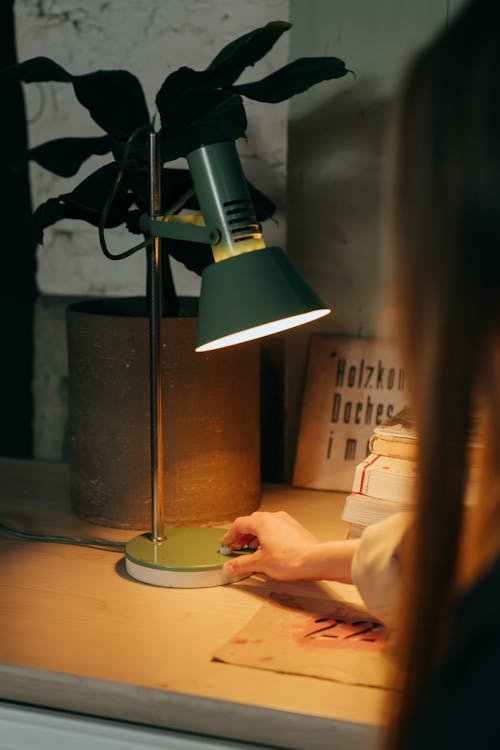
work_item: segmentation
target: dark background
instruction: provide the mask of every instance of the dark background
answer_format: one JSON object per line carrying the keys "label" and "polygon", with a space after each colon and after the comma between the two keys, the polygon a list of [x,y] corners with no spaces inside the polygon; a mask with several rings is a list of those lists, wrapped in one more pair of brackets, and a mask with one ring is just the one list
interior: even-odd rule
{"label": "dark background", "polygon": [[[32,383],[33,357],[33,314],[36,295],[35,276],[35,245],[30,235],[31,202],[27,166],[18,164],[27,146],[27,134],[23,94],[19,82],[0,82],[2,113],[0,120],[0,139],[4,154],[0,162],[1,207],[2,225],[0,288],[1,353],[0,358],[0,456],[32,457],[33,448],[32,422],[33,412]],[[0,69],[17,61],[14,28],[13,0],[0,0]]]}

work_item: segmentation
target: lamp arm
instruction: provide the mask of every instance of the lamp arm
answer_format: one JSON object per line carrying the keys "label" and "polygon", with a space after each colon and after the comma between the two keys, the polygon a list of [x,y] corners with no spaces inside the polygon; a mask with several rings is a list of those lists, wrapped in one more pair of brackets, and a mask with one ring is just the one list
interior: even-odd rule
{"label": "lamp arm", "polygon": [[153,218],[144,213],[139,220],[139,226],[142,232],[151,236],[177,240],[181,240],[194,242],[202,244],[216,245],[220,240],[220,233],[218,229],[205,226],[201,226],[193,224],[181,217],[175,217],[175,220],[165,221],[160,218]]}

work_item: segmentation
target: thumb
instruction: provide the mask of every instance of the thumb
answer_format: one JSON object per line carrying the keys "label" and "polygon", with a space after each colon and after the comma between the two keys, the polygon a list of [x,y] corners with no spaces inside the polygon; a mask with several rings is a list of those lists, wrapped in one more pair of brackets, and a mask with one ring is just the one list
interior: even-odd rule
{"label": "thumb", "polygon": [[253,553],[241,555],[227,561],[223,567],[223,572],[228,576],[245,575],[249,575],[255,572],[259,572],[259,561],[261,554],[260,549]]}

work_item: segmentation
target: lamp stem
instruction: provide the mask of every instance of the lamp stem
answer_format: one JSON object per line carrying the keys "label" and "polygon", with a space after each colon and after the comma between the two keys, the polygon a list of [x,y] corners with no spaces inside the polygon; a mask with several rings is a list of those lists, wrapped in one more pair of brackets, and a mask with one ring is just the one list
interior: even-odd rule
{"label": "lamp stem", "polygon": [[[161,239],[155,236],[149,248],[148,268],[149,280],[149,333],[150,355],[150,428],[151,476],[152,522],[152,538],[154,542],[165,541],[163,485],[163,437],[162,414],[162,378],[161,355],[162,348],[161,333],[162,318],[161,271]],[[159,141],[157,133],[151,131],[149,145],[150,201],[150,215],[152,219],[161,209],[161,161],[159,149]]]}

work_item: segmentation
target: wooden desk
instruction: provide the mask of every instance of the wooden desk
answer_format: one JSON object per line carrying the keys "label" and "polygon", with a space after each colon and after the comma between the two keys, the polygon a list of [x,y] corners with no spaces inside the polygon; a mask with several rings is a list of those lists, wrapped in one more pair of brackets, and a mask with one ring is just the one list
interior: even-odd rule
{"label": "wooden desk", "polygon": [[[256,577],[231,586],[196,590],[160,589],[136,582],[126,575],[122,553],[66,545],[23,541],[4,537],[0,541],[0,699],[216,737],[301,750],[374,748],[385,694],[381,690],[344,685],[320,679],[288,675],[212,662],[211,654],[249,620],[271,590],[316,596],[319,590],[332,592],[337,598],[360,602],[354,587],[344,584],[286,584],[264,581]],[[85,524],[69,511],[67,466],[57,464],[0,459],[0,521],[24,531],[127,540],[132,533]],[[286,509],[323,539],[342,537],[345,525],[339,520],[344,495],[274,486],[265,490],[262,508],[268,510]]]}

